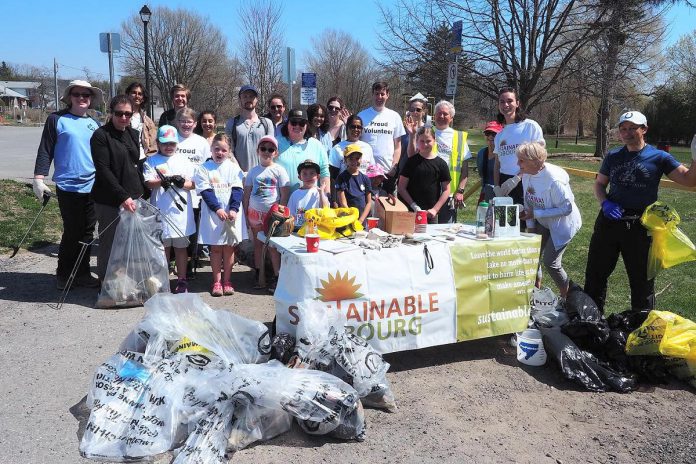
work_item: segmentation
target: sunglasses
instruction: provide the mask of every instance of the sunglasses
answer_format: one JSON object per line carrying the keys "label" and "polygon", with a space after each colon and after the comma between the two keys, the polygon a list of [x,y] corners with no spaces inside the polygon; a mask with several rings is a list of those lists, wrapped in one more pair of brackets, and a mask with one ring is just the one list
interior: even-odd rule
{"label": "sunglasses", "polygon": [[81,98],[79,97],[86,98],[91,98],[93,94],[89,93],[83,93],[71,92],[70,95],[75,98]]}
{"label": "sunglasses", "polygon": [[359,125],[356,125],[354,124],[349,126],[349,128],[353,130],[362,130],[363,126]]}
{"label": "sunglasses", "polygon": [[483,134],[486,136],[495,136],[496,134],[497,133],[490,131],[488,131]]}
{"label": "sunglasses", "polygon": [[415,108],[411,111],[415,112],[419,112],[419,113],[423,111],[423,108]]}
{"label": "sunglasses", "polygon": [[124,116],[128,118],[132,117],[133,113],[134,112],[124,111],[114,111],[113,115],[114,114],[117,117],[124,117]]}
{"label": "sunglasses", "polygon": [[293,126],[298,126],[303,127],[307,125],[307,121],[301,120],[302,121],[295,120],[291,120],[293,121],[289,121],[289,124]]}
{"label": "sunglasses", "polygon": [[145,95],[141,92],[136,91],[132,91],[131,93],[130,91],[130,95],[138,96],[142,96]]}
{"label": "sunglasses", "polygon": [[273,147],[263,147],[263,146],[258,148],[260,152],[265,153],[273,153],[277,150]]}
{"label": "sunglasses", "polygon": [[328,106],[328,111],[337,112],[341,110],[341,107],[337,106]]}
{"label": "sunglasses", "polygon": [[269,109],[275,110],[279,109],[283,109],[284,108],[283,105],[274,105],[269,107],[271,108]]}

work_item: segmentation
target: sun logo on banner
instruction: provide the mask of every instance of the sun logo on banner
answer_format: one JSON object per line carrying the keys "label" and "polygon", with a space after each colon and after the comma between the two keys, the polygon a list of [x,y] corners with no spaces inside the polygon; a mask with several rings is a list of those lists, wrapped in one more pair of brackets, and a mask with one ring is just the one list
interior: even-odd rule
{"label": "sun logo on banner", "polygon": [[354,276],[349,278],[347,270],[343,276],[338,270],[335,275],[328,274],[328,280],[321,280],[322,287],[314,289],[321,295],[316,298],[324,302],[331,301],[339,301],[347,299],[356,299],[361,297],[364,295],[356,291],[360,289],[361,284],[354,284],[356,277]]}

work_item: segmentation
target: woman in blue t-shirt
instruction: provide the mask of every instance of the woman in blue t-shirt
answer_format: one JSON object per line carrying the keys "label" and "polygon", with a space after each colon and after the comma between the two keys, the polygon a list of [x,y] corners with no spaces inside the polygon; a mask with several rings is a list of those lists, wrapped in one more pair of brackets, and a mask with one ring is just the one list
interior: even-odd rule
{"label": "woman in blue t-shirt", "polygon": [[[91,275],[89,266],[90,246],[82,253],[82,243],[92,243],[96,222],[96,215],[94,205],[90,195],[95,178],[95,169],[90,150],[90,140],[93,133],[101,124],[87,114],[88,110],[99,107],[103,102],[102,91],[84,80],[73,80],[65,90],[60,100],[67,105],[67,109],[53,113],[46,120],[37,154],[34,172],[33,189],[36,196],[41,201],[45,195],[50,195],[51,191],[43,181],[54,163],[54,174],[52,179],[56,185],[56,193],[63,222],[63,233],[59,247],[56,276],[58,289],[63,290],[67,285],[68,279],[75,268],[73,286],[98,287],[99,281]],[[83,257],[76,266],[79,256]]]}

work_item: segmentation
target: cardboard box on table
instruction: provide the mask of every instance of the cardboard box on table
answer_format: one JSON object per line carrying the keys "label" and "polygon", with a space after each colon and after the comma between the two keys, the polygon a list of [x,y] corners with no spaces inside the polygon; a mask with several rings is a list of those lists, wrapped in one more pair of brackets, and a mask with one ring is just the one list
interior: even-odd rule
{"label": "cardboard box on table", "polygon": [[391,200],[387,197],[378,197],[376,204],[376,212],[377,216],[380,220],[380,228],[389,233],[397,235],[401,235],[414,232],[416,214],[409,211],[407,207],[402,202],[395,198]]}

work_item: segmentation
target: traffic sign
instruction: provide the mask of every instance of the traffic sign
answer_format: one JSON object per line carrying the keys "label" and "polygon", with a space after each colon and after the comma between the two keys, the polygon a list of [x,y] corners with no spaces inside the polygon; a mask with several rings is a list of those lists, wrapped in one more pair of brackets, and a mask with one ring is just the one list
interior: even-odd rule
{"label": "traffic sign", "polygon": [[458,67],[456,62],[454,63],[449,63],[448,66],[447,82],[445,92],[445,96],[454,96],[456,92],[457,82],[457,69]]}

